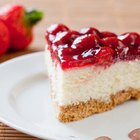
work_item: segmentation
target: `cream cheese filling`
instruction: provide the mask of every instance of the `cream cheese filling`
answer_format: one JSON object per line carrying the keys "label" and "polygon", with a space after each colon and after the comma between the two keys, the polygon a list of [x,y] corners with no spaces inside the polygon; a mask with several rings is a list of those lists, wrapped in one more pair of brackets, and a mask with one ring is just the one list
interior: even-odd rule
{"label": "cream cheese filling", "polygon": [[91,99],[99,99],[106,102],[110,100],[110,96],[122,90],[126,89],[130,87],[138,89],[140,89],[140,62],[139,60],[131,61],[124,61],[118,62],[105,69],[102,67],[89,66],[85,67],[75,68],[66,70],[62,70],[59,64],[53,62],[50,56],[50,52],[46,49],[46,57],[47,69],[49,76],[51,80],[52,90],[52,95],[54,102],[55,102],[60,106],[66,105],[77,104],[80,102],[86,102]]}

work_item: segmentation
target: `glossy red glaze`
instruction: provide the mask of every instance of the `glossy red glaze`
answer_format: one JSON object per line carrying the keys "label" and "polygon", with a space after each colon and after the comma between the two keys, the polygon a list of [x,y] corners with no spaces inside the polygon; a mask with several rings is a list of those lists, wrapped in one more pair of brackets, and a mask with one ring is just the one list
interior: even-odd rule
{"label": "glossy red glaze", "polygon": [[49,49],[51,53],[52,59],[57,59],[61,65],[62,68],[65,69],[76,67],[81,67],[89,65],[95,65],[108,66],[117,61],[130,60],[135,59],[140,57],[140,35],[137,33],[132,32],[130,33],[125,33],[121,35],[117,36],[117,35],[111,32],[101,32],[98,30],[92,27],[83,29],[79,32],[71,30],[69,28],[62,24],[54,24],[56,25],[51,25],[48,29],[46,33],[46,39],[48,43],[48,49]]}
{"label": "glossy red glaze", "polygon": [[114,33],[106,31],[102,31],[101,34],[102,39],[103,38],[110,37],[116,37],[118,36]]}
{"label": "glossy red glaze", "polygon": [[88,28],[85,28],[81,29],[80,33],[85,35],[90,34],[92,34],[98,37],[101,37],[101,33],[99,32],[100,31],[95,28],[91,27]]}

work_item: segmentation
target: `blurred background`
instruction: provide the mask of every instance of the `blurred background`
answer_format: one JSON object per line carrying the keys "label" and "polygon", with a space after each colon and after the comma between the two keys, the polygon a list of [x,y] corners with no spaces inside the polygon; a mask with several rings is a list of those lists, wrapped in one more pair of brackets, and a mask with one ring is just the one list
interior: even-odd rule
{"label": "blurred background", "polygon": [[63,23],[75,29],[79,29],[83,27],[85,27],[92,26],[100,29],[101,30],[107,30],[115,32],[119,34],[120,34],[127,31],[135,31],[139,33],[140,33],[140,0],[0,0],[0,6],[2,6],[8,3],[17,3],[22,4],[28,8],[33,7],[37,8],[43,11],[44,11],[44,19],[36,26],[34,31],[35,33],[35,39],[31,45],[31,47],[33,47],[40,50],[44,48],[45,41],[44,36],[45,31],[47,26],[48,26],[53,23]]}

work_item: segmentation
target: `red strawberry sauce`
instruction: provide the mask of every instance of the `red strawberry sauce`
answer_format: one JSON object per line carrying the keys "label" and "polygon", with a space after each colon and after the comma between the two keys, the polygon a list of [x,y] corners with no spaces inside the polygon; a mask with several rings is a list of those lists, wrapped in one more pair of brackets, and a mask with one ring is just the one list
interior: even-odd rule
{"label": "red strawberry sauce", "polygon": [[140,57],[140,36],[138,33],[134,32],[128,32],[121,35],[117,35],[114,33],[106,31],[100,32],[100,31],[96,29],[91,27],[89,28],[85,28],[78,32],[79,31],[74,31],[62,24],[55,24],[50,26],[47,30],[46,34],[46,38],[48,46],[49,51],[50,50],[52,58],[58,61],[63,69],[67,69],[75,67],[81,67],[89,65],[98,65],[106,67],[118,61],[122,61],[139,59]]}

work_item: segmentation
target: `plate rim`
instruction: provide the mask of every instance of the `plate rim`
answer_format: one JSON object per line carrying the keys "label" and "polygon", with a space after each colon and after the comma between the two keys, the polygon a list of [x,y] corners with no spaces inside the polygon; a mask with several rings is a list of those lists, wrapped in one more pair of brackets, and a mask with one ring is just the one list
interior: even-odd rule
{"label": "plate rim", "polygon": [[[32,135],[31,136],[43,139],[55,140],[51,138],[46,135],[44,136],[40,135],[35,133],[35,131],[28,131],[28,130],[27,128],[23,128],[21,124],[19,124],[19,125],[12,120],[12,119],[10,120],[4,116],[4,115],[0,110],[0,122],[14,129],[17,129],[15,130],[22,132],[20,133],[24,133],[28,135]],[[45,51],[37,51],[39,52],[35,52],[27,54],[26,54],[19,56],[16,57],[1,63],[0,64],[0,69],[4,68],[3,67],[12,63],[16,63],[16,62],[24,60],[22,59],[27,59],[29,57],[33,58],[34,57],[42,56],[43,58],[44,52]],[[21,121],[23,121],[22,117],[20,120]]]}
{"label": "plate rim", "polygon": [[41,55],[42,53],[42,55],[46,52],[42,51],[37,51],[39,52],[34,52],[26,54],[20,55],[22,56],[17,56],[15,57],[0,63],[0,67],[2,67],[4,65],[9,64],[9,63],[18,61],[24,58],[29,57],[36,55]]}

